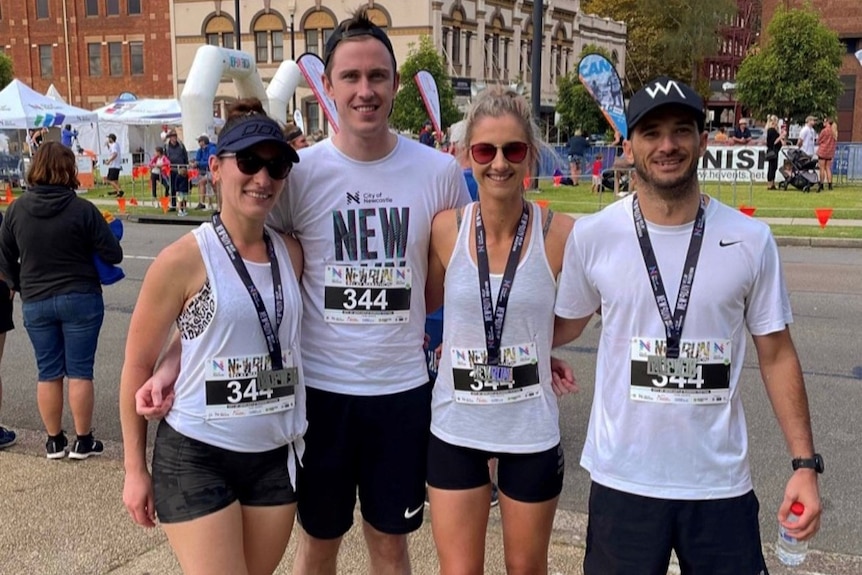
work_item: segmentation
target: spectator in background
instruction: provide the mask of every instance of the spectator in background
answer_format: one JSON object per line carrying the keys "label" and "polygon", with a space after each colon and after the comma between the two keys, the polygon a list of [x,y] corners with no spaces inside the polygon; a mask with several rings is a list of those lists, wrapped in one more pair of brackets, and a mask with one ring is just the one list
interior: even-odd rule
{"label": "spectator in background", "polygon": [[805,124],[800,131],[797,141],[797,144],[804,153],[811,157],[815,156],[816,133],[814,127],[817,119],[813,116],[809,115],[805,120]]}
{"label": "spectator in background", "polygon": [[119,197],[123,197],[124,193],[120,188],[119,179],[122,163],[119,146],[117,142],[116,134],[110,133],[107,137],[106,147],[108,148],[108,157],[104,160],[104,164],[109,168],[106,176],[106,180],[113,189],[109,194],[113,194]]}
{"label": "spectator in background", "polygon": [[31,188],[8,208],[0,232],[0,271],[13,290],[21,293],[24,324],[34,349],[38,374],[37,399],[40,414],[47,432],[46,455],[50,460],[66,457],[68,442],[62,427],[65,377],[69,383],[68,396],[77,438],[68,456],[73,459],[83,459],[103,453],[103,445],[92,434],[94,400],[93,377],[96,348],[104,314],[102,288],[93,255],[99,255],[107,264],[119,264],[123,258],[122,248],[102,214],[92,202],[77,196],[76,158],[72,151],[58,142],[47,142],[38,151],[26,176]]}
{"label": "spectator in background", "polygon": [[[176,211],[176,197],[179,190],[184,189],[186,194],[188,191],[188,181],[187,169],[189,162],[189,157],[186,148],[183,143],[178,140],[178,136],[175,129],[170,129],[167,134],[167,142],[165,146],[165,153],[170,161],[171,167],[170,174],[171,196],[171,204],[170,211]],[[178,181],[185,178],[185,182]]]}
{"label": "spectator in background", "polygon": [[199,147],[195,154],[194,164],[198,170],[198,176],[197,181],[199,196],[199,202],[195,209],[202,210],[208,207],[212,210],[213,202],[212,174],[209,169],[209,162],[211,157],[216,155],[216,145],[210,142],[208,135],[204,134],[198,138]]}
{"label": "spectator in background", "polygon": [[150,160],[149,164],[151,179],[151,192],[154,206],[158,205],[157,187],[160,182],[164,188],[164,194],[167,198],[170,192],[169,182],[170,166],[170,162],[164,153],[164,148],[161,146],[155,146],[155,154]]}
{"label": "spectator in background", "polygon": [[720,126],[714,140],[716,143],[725,144],[728,142],[729,138],[724,127]]}
{"label": "spectator in background", "polygon": [[732,142],[737,145],[748,145],[752,139],[752,135],[750,130],[748,127],[748,123],[746,119],[743,118],[739,120],[737,128],[736,127],[732,138]]}
{"label": "spectator in background", "polygon": [[585,164],[585,155],[589,145],[588,139],[584,136],[581,129],[577,129],[574,135],[570,139],[568,143],[568,158],[573,185],[578,186],[581,172]]}
{"label": "spectator in background", "polygon": [[833,190],[832,183],[832,164],[837,146],[837,140],[832,120],[828,117],[826,117],[818,138],[817,153],[819,168],[819,176],[818,191],[823,190],[825,182],[829,190]]}
{"label": "spectator in background", "polygon": [[767,190],[775,190],[775,175],[777,170],[779,153],[782,147],[786,142],[786,125],[779,129],[778,126],[778,118],[774,115],[770,115],[767,120],[766,143],[767,179]]}
{"label": "spectator in background", "polygon": [[420,132],[419,139],[420,143],[430,147],[435,147],[435,137],[433,131],[432,124],[430,121],[426,121]]}
{"label": "spectator in background", "polygon": [[62,145],[70,148],[74,148],[74,143],[78,136],[78,130],[73,130],[70,124],[66,124],[61,132],[61,141]]}
{"label": "spectator in background", "polygon": [[303,149],[310,146],[302,130],[293,121],[286,124],[284,131],[284,135],[291,147],[295,150]]}
{"label": "spectator in background", "polygon": [[603,167],[603,155],[600,153],[595,156],[592,166],[592,184],[591,191],[595,193],[600,193],[602,190],[602,177],[601,175]]}

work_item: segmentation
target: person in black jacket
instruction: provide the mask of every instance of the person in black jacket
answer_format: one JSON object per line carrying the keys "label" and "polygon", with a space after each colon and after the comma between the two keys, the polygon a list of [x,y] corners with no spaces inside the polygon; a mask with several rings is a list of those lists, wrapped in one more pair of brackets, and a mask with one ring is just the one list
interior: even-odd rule
{"label": "person in black jacket", "polygon": [[93,368],[99,332],[104,318],[104,306],[100,281],[94,262],[94,254],[110,264],[119,264],[123,257],[121,246],[95,204],[77,196],[76,158],[72,151],[58,142],[46,142],[37,151],[27,175],[31,188],[9,207],[0,229],[0,272],[12,289],[21,295],[24,325],[34,349],[38,371],[37,399],[40,413],[47,432],[46,453],[49,459],[65,458],[68,442],[62,429],[64,377],[69,379],[69,398],[77,439],[68,455],[71,459],[83,459],[103,453],[103,443],[94,439],[91,428],[94,402]]}
{"label": "person in black jacket", "polygon": [[187,170],[189,163],[189,158],[187,150],[183,143],[178,140],[178,136],[176,130],[172,129],[167,133],[167,141],[165,145],[165,154],[169,160],[171,165],[170,171],[171,205],[170,211],[176,211],[176,198],[178,193],[187,194],[189,189],[188,182],[188,174]]}

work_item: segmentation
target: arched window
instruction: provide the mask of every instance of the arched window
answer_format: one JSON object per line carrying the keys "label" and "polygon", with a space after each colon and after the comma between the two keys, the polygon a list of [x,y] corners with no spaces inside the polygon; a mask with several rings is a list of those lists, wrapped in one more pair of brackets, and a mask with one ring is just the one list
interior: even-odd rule
{"label": "arched window", "polygon": [[253,26],[255,43],[255,54],[257,63],[280,63],[283,59],[284,33],[284,23],[278,16],[272,13],[265,13],[256,19]]}
{"label": "arched window", "polygon": [[224,15],[218,15],[210,18],[207,22],[205,28],[205,39],[207,44],[233,49],[235,45],[234,22]]}
{"label": "arched window", "polygon": [[328,12],[321,10],[310,13],[306,16],[302,24],[301,28],[305,33],[305,51],[313,53],[323,57],[326,44],[333,32],[336,25],[334,17]]}

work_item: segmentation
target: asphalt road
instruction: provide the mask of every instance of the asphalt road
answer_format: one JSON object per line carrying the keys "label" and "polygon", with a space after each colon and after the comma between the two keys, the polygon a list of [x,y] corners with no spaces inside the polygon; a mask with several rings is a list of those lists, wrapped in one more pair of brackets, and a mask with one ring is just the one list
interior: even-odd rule
{"label": "asphalt road", "polygon": [[[825,551],[862,556],[862,459],[858,445],[862,439],[862,356],[857,332],[862,306],[862,249],[782,248],[782,254],[796,320],[792,331],[802,362],[808,387],[817,448],[825,457],[827,470],[821,482],[825,510],[822,529],[812,547]],[[153,258],[164,246],[189,231],[188,227],[128,223],[123,242],[126,258],[123,264],[127,279],[105,289],[106,319],[102,330],[96,365],[96,436],[118,442],[121,437],[117,405],[118,389],[128,324],[144,274]],[[764,542],[774,539],[776,531],[774,516],[790,471],[789,456],[760,381],[753,346],[749,345],[744,367],[744,399],[750,434],[750,447],[755,486],[761,502],[761,522]],[[567,461],[565,488],[560,505],[563,509],[585,512],[589,476],[577,465],[591,401],[599,327],[595,320],[578,341],[562,349],[560,355],[574,364],[582,392],[563,400],[561,418]],[[30,344],[22,325],[20,306],[16,304],[15,321],[18,328],[9,334],[1,368],[5,390],[0,421],[7,427],[31,430],[42,430],[35,399],[36,371]],[[64,428],[74,429],[67,412]]]}

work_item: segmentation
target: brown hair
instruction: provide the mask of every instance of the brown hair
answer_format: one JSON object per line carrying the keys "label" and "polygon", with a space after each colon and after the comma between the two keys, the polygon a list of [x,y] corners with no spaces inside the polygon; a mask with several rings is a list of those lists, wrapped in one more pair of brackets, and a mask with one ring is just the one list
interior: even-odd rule
{"label": "brown hair", "polygon": [[241,120],[250,116],[259,115],[267,116],[262,104],[258,98],[244,98],[236,101],[228,107],[226,122],[221,131],[225,133]]}
{"label": "brown hair", "polygon": [[369,15],[368,6],[360,6],[353,12],[349,18],[339,23],[326,43],[324,57],[324,73],[331,82],[332,57],[338,44],[347,40],[364,40],[368,38],[374,38],[381,42],[389,53],[393,69],[393,74],[397,74],[397,63],[391,43],[385,31],[373,23]]}
{"label": "brown hair", "polygon": [[30,185],[52,185],[75,189],[79,188],[79,182],[77,178],[77,169],[75,156],[71,149],[58,142],[47,142],[38,148],[34,156],[33,161],[27,173],[27,180]]}

